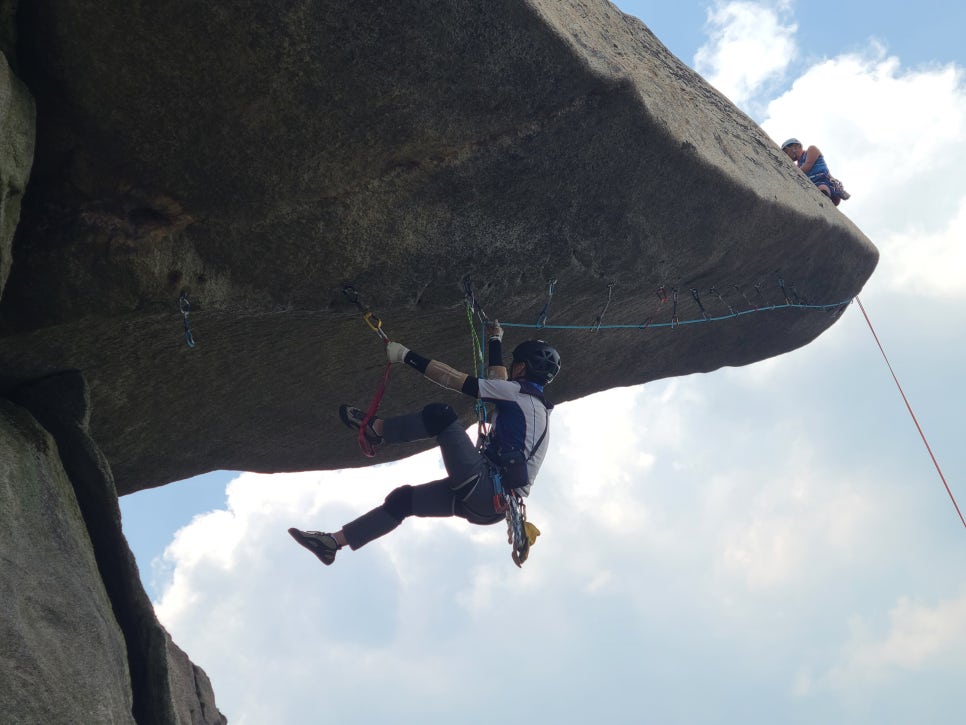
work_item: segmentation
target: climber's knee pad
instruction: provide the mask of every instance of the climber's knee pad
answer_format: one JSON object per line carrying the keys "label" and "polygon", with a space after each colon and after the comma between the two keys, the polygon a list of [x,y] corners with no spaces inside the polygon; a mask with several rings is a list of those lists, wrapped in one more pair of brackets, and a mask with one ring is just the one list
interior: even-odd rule
{"label": "climber's knee pad", "polygon": [[410,485],[404,485],[393,490],[385,499],[384,508],[393,517],[400,521],[413,514],[413,487]]}
{"label": "climber's knee pad", "polygon": [[447,427],[458,419],[458,416],[450,405],[438,403],[426,405],[422,412],[424,425],[428,434],[434,437],[438,435]]}

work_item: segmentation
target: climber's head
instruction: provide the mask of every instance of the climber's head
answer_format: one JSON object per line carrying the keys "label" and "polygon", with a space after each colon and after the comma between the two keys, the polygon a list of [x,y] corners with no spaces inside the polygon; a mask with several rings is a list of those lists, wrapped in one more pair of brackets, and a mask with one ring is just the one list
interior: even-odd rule
{"label": "climber's head", "polygon": [[541,340],[527,340],[516,347],[513,352],[513,365],[520,363],[524,365],[523,378],[542,385],[548,385],[560,371],[561,363],[560,355],[554,347]]}
{"label": "climber's head", "polygon": [[800,141],[796,138],[792,137],[787,140],[782,144],[781,149],[785,154],[794,160],[797,159],[800,154],[803,147]]}

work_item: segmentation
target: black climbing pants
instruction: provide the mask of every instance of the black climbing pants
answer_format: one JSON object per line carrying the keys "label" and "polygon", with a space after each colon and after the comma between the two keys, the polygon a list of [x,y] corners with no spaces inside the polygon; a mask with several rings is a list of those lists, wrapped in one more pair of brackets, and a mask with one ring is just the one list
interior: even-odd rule
{"label": "black climbing pants", "polygon": [[503,520],[505,515],[494,509],[494,486],[488,462],[478,451],[466,432],[462,429],[455,413],[449,406],[436,404],[427,406],[421,412],[384,419],[383,438],[387,444],[411,442],[436,436],[448,476],[436,481],[414,486],[401,486],[390,493],[383,504],[344,526],[343,532],[350,547],[354,550],[394,530],[407,516],[430,517],[459,516],[474,524],[489,525]]}

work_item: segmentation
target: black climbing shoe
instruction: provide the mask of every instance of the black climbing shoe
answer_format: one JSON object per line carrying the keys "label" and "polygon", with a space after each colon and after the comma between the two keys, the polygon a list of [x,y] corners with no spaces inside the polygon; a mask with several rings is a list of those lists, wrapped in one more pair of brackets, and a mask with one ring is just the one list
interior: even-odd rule
{"label": "black climbing shoe", "polygon": [[288,533],[301,545],[312,552],[324,565],[331,565],[334,561],[337,551],[340,548],[335,539],[331,534],[315,531],[304,531],[294,528],[289,528]]}
{"label": "black climbing shoe", "polygon": [[[340,417],[345,425],[357,431],[359,430],[366,416],[365,412],[357,408],[343,404],[339,410]],[[373,427],[374,421],[380,418],[374,417],[365,428],[365,439],[372,445],[379,445],[383,442],[383,438],[376,433]]]}

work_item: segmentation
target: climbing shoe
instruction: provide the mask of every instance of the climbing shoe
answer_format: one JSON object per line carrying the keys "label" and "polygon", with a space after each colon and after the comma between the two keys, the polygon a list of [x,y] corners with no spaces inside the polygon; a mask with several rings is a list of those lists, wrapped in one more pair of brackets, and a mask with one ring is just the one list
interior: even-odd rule
{"label": "climbing shoe", "polygon": [[[339,410],[340,417],[345,425],[357,431],[361,428],[366,416],[365,412],[357,408],[343,404]],[[373,417],[371,421],[366,425],[365,432],[366,441],[372,445],[378,445],[383,442],[383,438],[376,433],[373,427],[373,422],[379,418]]]}
{"label": "climbing shoe", "polygon": [[324,565],[331,565],[334,561],[337,551],[340,548],[335,539],[331,534],[315,531],[304,531],[294,528],[289,528],[288,533],[301,545],[312,552]]}

